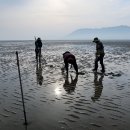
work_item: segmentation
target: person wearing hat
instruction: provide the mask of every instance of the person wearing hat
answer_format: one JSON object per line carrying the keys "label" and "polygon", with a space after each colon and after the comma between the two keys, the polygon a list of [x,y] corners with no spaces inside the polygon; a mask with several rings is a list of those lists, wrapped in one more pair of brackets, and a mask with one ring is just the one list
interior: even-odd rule
{"label": "person wearing hat", "polygon": [[100,61],[101,66],[102,68],[101,72],[105,73],[103,72],[105,72],[104,62],[103,64],[103,59],[105,54],[104,51],[104,47],[101,41],[96,37],[95,37],[93,41],[94,42],[96,43],[96,50],[95,57],[96,55],[95,61],[95,65],[93,71],[97,71],[98,67],[98,62]]}

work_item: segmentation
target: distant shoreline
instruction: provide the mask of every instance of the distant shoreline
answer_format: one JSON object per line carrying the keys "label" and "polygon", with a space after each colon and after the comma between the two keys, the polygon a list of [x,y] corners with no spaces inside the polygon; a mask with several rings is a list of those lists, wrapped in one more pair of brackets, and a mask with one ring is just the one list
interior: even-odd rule
{"label": "distant shoreline", "polygon": [[[49,40],[51,39],[45,40],[44,39],[41,41],[92,41],[94,39],[76,39],[78,40],[74,39],[63,39],[61,40],[62,39],[57,40],[59,39],[55,40]],[[100,39],[103,41],[130,41],[130,39]],[[33,40],[0,40],[0,42],[9,42],[7,41],[15,42],[28,41],[35,41]]]}

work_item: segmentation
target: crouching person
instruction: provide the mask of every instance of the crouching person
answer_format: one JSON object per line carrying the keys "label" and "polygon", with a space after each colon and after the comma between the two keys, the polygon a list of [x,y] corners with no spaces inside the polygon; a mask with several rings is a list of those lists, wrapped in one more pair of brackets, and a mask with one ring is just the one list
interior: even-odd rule
{"label": "crouching person", "polygon": [[63,52],[63,57],[65,65],[65,68],[68,75],[68,68],[69,64],[73,65],[74,68],[76,72],[77,75],[78,73],[78,66],[77,65],[75,56],[68,51],[67,50],[64,54]]}

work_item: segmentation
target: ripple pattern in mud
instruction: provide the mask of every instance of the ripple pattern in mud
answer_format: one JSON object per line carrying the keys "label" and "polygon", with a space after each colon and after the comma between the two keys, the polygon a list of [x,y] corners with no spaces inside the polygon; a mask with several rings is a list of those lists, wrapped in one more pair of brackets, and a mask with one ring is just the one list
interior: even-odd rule
{"label": "ripple pattern in mud", "polygon": [[[89,42],[83,41],[58,41],[56,44],[56,41],[47,41],[43,46],[41,62],[37,64],[35,57],[32,41],[24,41],[22,42],[18,42],[8,43],[4,44],[0,43],[0,57],[1,55],[0,64],[0,110],[0,129],[9,129],[10,126],[13,129],[23,129],[21,125],[21,120],[23,123],[23,114],[21,96],[16,61],[15,50],[19,51],[20,64],[25,103],[27,113],[27,117],[30,123],[31,122],[28,129],[32,130],[38,128],[42,129],[44,124],[44,128],[55,129],[61,129],[73,130],[71,129],[80,130],[78,129],[84,130],[88,129],[99,130],[97,129],[104,130],[110,129],[119,130],[126,130],[130,128],[129,122],[130,118],[130,90],[129,92],[130,84],[130,73],[129,69],[130,65],[130,53],[127,47],[123,47],[119,44],[114,46],[105,42],[105,47],[106,53],[104,61],[107,68],[106,75],[96,75],[91,72],[92,67],[93,69],[94,53],[94,47]],[[66,50],[71,52],[76,55],[78,66],[79,64],[79,70],[84,74],[76,76],[72,67],[68,76],[63,72],[61,70],[63,63],[62,55]],[[6,124],[10,124],[7,126]]]}

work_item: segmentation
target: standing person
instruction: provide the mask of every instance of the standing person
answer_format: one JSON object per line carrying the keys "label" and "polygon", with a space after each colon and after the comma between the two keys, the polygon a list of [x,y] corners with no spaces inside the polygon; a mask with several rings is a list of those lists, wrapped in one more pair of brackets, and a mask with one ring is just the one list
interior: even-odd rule
{"label": "standing person", "polygon": [[38,59],[38,55],[40,60],[41,54],[42,42],[40,38],[37,38],[35,41],[35,47],[36,59]]}
{"label": "standing person", "polygon": [[65,65],[65,67],[68,75],[68,68],[69,64],[73,65],[74,68],[76,72],[77,75],[78,73],[78,66],[77,65],[75,56],[68,51],[67,50],[64,54],[63,52],[63,57]]}
{"label": "standing person", "polygon": [[105,54],[104,51],[104,47],[101,41],[96,37],[95,37],[93,41],[94,42],[96,43],[96,50],[95,57],[96,55],[95,62],[95,66],[93,70],[93,71],[97,71],[98,67],[98,62],[100,61],[101,66],[102,68],[101,72],[104,73],[105,71],[104,62],[103,64],[103,59]]}

